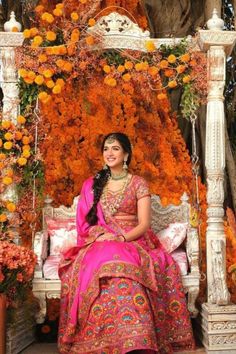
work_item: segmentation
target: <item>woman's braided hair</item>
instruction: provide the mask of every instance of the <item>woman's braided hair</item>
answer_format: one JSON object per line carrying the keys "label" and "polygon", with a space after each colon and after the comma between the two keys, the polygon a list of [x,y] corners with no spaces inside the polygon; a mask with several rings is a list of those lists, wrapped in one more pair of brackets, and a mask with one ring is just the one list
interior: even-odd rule
{"label": "woman's braided hair", "polygon": [[[97,205],[99,201],[102,194],[104,188],[108,180],[111,175],[111,172],[109,167],[105,168],[107,169],[103,169],[97,172],[93,180],[93,187],[94,197],[93,204],[91,208],[86,216],[86,220],[92,227],[92,225],[96,225],[98,220],[97,213]],[[129,165],[131,160],[132,154],[132,150],[130,141],[128,137],[128,136],[123,133],[111,133],[104,137],[101,149],[103,153],[103,151],[106,140],[112,137],[113,138],[119,142],[125,152],[128,153],[127,165]]]}

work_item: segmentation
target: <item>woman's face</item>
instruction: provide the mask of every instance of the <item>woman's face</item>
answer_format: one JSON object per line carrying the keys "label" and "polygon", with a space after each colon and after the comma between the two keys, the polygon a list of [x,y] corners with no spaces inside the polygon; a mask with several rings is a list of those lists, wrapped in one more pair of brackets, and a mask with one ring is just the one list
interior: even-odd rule
{"label": "woman's face", "polygon": [[111,168],[112,169],[122,169],[124,160],[127,160],[128,155],[123,149],[121,145],[117,140],[108,138],[105,142],[103,150],[103,156],[105,164]]}

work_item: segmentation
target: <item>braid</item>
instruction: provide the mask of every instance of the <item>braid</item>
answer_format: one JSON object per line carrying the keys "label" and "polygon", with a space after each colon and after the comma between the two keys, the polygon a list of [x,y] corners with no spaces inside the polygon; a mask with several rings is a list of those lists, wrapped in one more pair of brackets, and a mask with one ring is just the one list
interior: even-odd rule
{"label": "braid", "polygon": [[94,197],[93,204],[91,208],[86,216],[86,220],[91,226],[96,224],[98,220],[97,213],[97,205],[99,201],[102,194],[104,188],[110,176],[110,170],[109,168],[107,169],[103,169],[101,170],[95,175],[93,185]]}

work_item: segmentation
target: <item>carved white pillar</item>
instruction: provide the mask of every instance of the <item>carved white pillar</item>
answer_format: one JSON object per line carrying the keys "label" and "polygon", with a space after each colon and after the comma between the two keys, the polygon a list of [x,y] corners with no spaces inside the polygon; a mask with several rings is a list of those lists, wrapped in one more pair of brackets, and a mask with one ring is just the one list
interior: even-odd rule
{"label": "carved white pillar", "polygon": [[[15,64],[15,48],[22,45],[23,41],[23,34],[14,32],[0,32],[0,43],[1,77],[1,82],[0,82],[3,93],[3,100],[2,115],[4,120],[9,120],[16,123],[17,119],[19,102],[19,91],[17,85],[18,76]],[[1,199],[6,200],[10,200],[17,201],[17,196],[16,191],[14,185],[10,185],[1,196]],[[19,238],[17,230],[17,225],[15,225],[12,230],[15,235],[14,239],[16,243],[19,243]]]}
{"label": "carved white pillar", "polygon": [[232,31],[223,31],[224,22],[218,16],[215,9],[212,17],[207,23],[209,30],[199,30],[199,43],[202,50],[207,52],[208,58],[208,86],[206,140],[206,156],[207,184],[207,246],[207,303],[203,304],[201,314],[202,341],[209,353],[236,353],[236,307],[230,304],[230,298],[226,282],[226,238],[224,232],[224,211],[223,207],[224,195],[225,143],[225,130],[224,95],[226,64],[226,58],[231,52],[236,40],[236,32]]}
{"label": "carved white pillar", "polygon": [[0,47],[1,69],[1,86],[3,93],[3,118],[6,120],[12,120],[15,124],[18,112],[19,94],[17,83],[18,77],[15,65],[15,48],[22,45],[23,41],[23,33],[7,32],[0,32]]}

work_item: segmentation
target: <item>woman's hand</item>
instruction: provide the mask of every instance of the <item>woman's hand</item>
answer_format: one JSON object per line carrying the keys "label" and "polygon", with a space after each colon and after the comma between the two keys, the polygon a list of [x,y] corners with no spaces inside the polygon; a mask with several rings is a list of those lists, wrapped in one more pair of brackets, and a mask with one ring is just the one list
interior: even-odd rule
{"label": "woman's hand", "polygon": [[116,240],[116,236],[114,234],[110,233],[105,233],[101,235],[96,238],[96,242],[107,241],[114,241]]}

